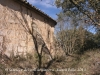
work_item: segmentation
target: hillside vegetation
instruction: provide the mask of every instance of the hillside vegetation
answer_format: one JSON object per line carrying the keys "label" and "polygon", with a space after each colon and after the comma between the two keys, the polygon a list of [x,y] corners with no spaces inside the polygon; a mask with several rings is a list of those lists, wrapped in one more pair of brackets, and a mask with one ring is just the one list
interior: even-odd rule
{"label": "hillside vegetation", "polygon": [[[47,70],[46,75],[100,75],[100,49],[93,49],[95,50],[91,50],[84,52],[85,53],[81,55],[77,54],[71,55],[64,56],[66,55],[59,55],[58,53],[58,55],[55,59],[51,66],[47,69],[49,70],[51,69],[55,71],[48,71]],[[5,56],[2,57],[4,58],[0,58],[0,75],[19,75],[17,74],[22,75],[34,75],[33,70],[38,64],[37,59],[38,61],[37,56],[36,54],[35,57],[29,54],[28,56],[27,54],[27,58],[22,56],[18,57],[9,58]],[[49,61],[45,59],[47,58],[43,59],[43,65],[47,65],[47,63],[45,62]],[[18,70],[13,70],[13,69],[17,69]],[[23,69],[22,70],[22,71],[19,70]],[[25,70],[26,68],[26,72]],[[30,70],[32,71],[29,71]]]}

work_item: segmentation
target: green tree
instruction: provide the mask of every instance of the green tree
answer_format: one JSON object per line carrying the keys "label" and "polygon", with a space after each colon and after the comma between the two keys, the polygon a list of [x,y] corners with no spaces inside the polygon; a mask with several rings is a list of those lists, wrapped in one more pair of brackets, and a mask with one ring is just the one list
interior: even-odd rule
{"label": "green tree", "polygon": [[85,53],[83,52],[94,48],[95,48],[97,44],[95,41],[95,40],[94,36],[95,38],[94,34],[88,31],[83,27],[81,25],[78,27],[73,27],[69,29],[67,29],[67,28],[62,30],[57,33],[56,37],[58,40],[61,47],[64,51],[66,54],[81,53]]}
{"label": "green tree", "polygon": [[98,30],[95,34],[95,38],[94,38],[98,48],[99,46],[100,48],[100,31]]}
{"label": "green tree", "polygon": [[80,17],[80,19],[86,20],[85,21],[85,22],[90,24],[97,25],[97,26],[100,25],[100,0],[56,0],[55,2],[57,7],[61,7],[62,9],[62,13],[70,17],[76,16],[79,15],[84,17],[84,19]]}

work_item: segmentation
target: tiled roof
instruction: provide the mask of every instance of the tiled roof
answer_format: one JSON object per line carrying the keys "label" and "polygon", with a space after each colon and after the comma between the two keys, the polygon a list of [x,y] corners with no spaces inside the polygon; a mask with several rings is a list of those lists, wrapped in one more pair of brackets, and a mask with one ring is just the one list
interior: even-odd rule
{"label": "tiled roof", "polygon": [[56,20],[55,20],[45,13],[31,4],[28,2],[26,1],[28,0],[16,0],[14,1],[20,2],[27,6],[33,10],[34,10],[39,13],[43,15],[52,20],[55,24],[56,25],[57,24]]}

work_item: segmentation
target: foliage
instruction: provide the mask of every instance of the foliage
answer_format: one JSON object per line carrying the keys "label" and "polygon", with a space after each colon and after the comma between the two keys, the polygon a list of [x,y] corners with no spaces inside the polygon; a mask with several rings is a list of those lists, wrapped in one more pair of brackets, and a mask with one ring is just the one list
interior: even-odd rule
{"label": "foliage", "polygon": [[[69,30],[64,30],[58,33],[57,39],[58,39],[61,45],[61,46],[65,52],[71,52],[77,50],[78,50],[79,47],[76,46],[79,46],[77,42],[80,42],[80,40],[78,36],[81,34],[77,34],[79,33],[75,30],[77,29],[71,29]],[[80,45],[81,45],[81,44],[80,43]]]}
{"label": "foliage", "polygon": [[[61,7],[62,9],[62,13],[66,14],[67,16],[72,17],[78,15],[79,15],[83,16],[85,21],[90,24],[96,25],[100,25],[100,19],[99,21],[100,17],[100,0],[56,0],[55,2],[57,7]],[[81,17],[80,19],[82,19]]]}
{"label": "foliage", "polygon": [[99,47],[100,49],[100,31],[97,31],[95,35],[95,41],[97,45],[97,47]]}
{"label": "foliage", "polygon": [[56,37],[58,40],[60,44],[60,45],[65,52],[66,54],[70,54],[78,52],[79,53],[83,53],[83,52],[88,50],[91,49],[98,47],[97,46],[97,41],[96,43],[97,38],[97,34],[94,34],[88,31],[81,26],[77,28],[65,29],[61,31],[59,31],[57,35],[56,36]]}
{"label": "foliage", "polygon": [[[65,52],[66,53],[71,53],[78,52],[82,53],[87,50],[95,48],[99,45],[99,39],[100,41],[99,37],[100,37],[98,32],[95,33],[97,34],[91,33],[92,32],[88,29],[91,29],[92,26],[90,25],[94,25],[99,26],[100,24],[100,0],[56,0],[55,2],[57,7],[60,8],[61,6],[62,10],[58,15],[58,23],[57,28],[58,26],[57,31],[58,29],[57,34],[56,36],[60,44],[60,45]],[[96,28],[93,29],[96,30]]]}

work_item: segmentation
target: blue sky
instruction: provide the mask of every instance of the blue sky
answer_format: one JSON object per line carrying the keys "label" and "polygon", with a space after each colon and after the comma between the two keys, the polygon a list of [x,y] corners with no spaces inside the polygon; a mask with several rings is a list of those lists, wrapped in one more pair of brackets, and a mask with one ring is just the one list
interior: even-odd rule
{"label": "blue sky", "polygon": [[[54,1],[56,0],[27,0],[28,2],[42,11],[47,14],[52,18],[56,20],[57,19],[57,15],[55,14],[58,14],[61,10],[61,9],[56,7],[55,5],[54,7]],[[94,33],[94,31],[91,27],[89,30],[93,33]],[[56,27],[55,29],[57,29]],[[91,31],[91,29],[92,29],[92,30]]]}
{"label": "blue sky", "polygon": [[39,9],[47,14],[51,17],[56,20],[57,19],[57,15],[55,14],[58,14],[61,10],[61,9],[56,7],[55,5],[54,7],[54,0],[41,0],[43,1],[39,0],[27,0],[28,2]]}

